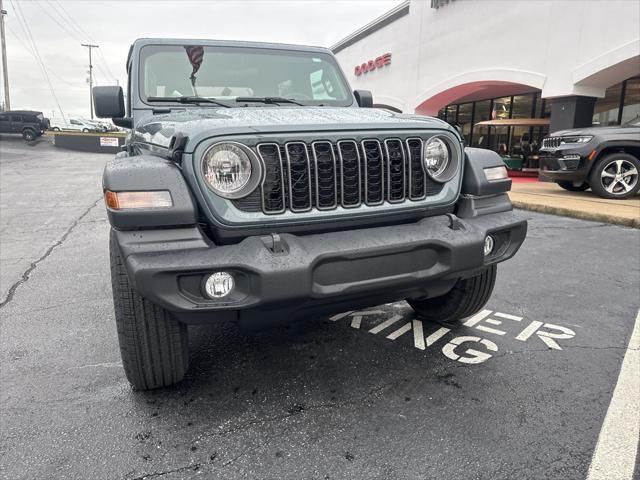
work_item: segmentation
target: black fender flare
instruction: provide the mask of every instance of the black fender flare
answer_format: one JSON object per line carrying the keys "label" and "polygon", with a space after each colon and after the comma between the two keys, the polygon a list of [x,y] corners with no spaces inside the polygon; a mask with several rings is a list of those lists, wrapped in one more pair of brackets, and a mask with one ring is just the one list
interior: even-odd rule
{"label": "black fender flare", "polygon": [[513,208],[507,192],[511,190],[512,180],[508,178],[488,181],[484,169],[495,167],[506,167],[500,156],[491,150],[465,147],[464,170],[460,197],[456,206],[456,215],[461,218],[470,218],[478,216],[512,210]]}
{"label": "black fender flare", "polygon": [[129,156],[119,155],[106,164],[103,175],[103,190],[116,192],[129,191],[169,191],[172,201],[172,206],[167,208],[147,209],[131,209],[115,210],[107,207],[108,218],[112,226],[117,229],[140,229],[173,226],[186,226],[195,225],[197,221],[196,205],[180,168],[173,162],[161,157],[151,155]]}

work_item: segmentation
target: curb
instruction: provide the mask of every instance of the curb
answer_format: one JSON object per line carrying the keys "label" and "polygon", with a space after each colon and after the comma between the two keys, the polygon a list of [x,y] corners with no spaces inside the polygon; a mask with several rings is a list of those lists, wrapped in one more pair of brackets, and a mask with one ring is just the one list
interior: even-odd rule
{"label": "curb", "polygon": [[514,207],[520,209],[555,215],[600,222],[640,229],[640,218],[629,218],[601,213],[570,209],[562,207],[544,205],[515,200],[511,200]]}

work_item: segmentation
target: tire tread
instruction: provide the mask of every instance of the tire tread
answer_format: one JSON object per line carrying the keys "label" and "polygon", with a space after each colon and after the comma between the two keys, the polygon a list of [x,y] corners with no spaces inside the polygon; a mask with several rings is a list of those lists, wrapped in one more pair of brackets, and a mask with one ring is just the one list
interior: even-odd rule
{"label": "tire tread", "polygon": [[145,390],[167,386],[182,380],[188,368],[188,334],[187,327],[176,320],[171,313],[140,296],[132,287],[112,232],[110,241],[111,273],[115,315],[121,355],[126,376],[135,389]]}
{"label": "tire tread", "polygon": [[432,322],[455,323],[478,312],[488,302],[493,290],[497,274],[496,266],[492,265],[476,276],[459,280],[450,292],[442,296],[428,299],[406,299],[409,304],[421,318]]}

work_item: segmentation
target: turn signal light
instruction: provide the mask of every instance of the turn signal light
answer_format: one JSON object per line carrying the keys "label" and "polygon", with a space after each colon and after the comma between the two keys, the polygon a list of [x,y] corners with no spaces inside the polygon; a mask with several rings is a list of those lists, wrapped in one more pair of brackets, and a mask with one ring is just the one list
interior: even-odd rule
{"label": "turn signal light", "polygon": [[169,208],[173,206],[171,196],[169,191],[128,191],[114,192],[106,189],[105,194],[105,202],[108,208],[113,210],[136,209]]}
{"label": "turn signal light", "polygon": [[494,181],[506,179],[508,178],[507,170],[505,166],[498,166],[496,167],[484,168],[485,177],[489,181]]}

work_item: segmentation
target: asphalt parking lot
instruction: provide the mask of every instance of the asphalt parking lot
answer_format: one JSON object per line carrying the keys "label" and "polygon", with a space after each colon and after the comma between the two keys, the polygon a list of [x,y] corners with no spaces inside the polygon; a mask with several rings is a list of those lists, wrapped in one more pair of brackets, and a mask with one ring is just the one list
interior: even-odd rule
{"label": "asphalt parking lot", "polygon": [[[500,266],[494,295],[481,314],[456,327],[419,322],[404,302],[253,334],[241,333],[230,323],[191,329],[191,369],[185,381],[173,388],[145,393],[131,391],[121,368],[111,298],[107,244],[108,227],[101,199],[101,170],[109,156],[61,151],[44,141],[28,146],[20,139],[0,138],[1,329],[0,333],[1,477],[7,479],[140,479],[144,478],[419,479],[586,479],[640,307],[640,230],[527,212],[531,227],[525,245],[514,259]],[[640,467],[636,459],[634,475],[640,479]],[[625,480],[613,469],[609,478]]]}

